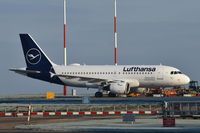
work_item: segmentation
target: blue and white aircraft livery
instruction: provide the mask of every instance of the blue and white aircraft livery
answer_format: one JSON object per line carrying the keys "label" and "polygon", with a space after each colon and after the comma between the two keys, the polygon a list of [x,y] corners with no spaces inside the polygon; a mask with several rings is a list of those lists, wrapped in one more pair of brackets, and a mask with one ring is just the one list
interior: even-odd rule
{"label": "blue and white aircraft livery", "polygon": [[75,87],[93,88],[97,88],[99,90],[95,94],[96,97],[103,97],[102,91],[109,91],[109,96],[114,96],[120,94],[127,94],[132,92],[140,88],[157,88],[172,87],[184,85],[190,83],[190,78],[184,74],[178,69],[173,67],[160,65],[99,65],[83,65],[75,64],[66,66],[58,65],[54,64],[46,55],[29,34],[20,34],[20,37],[27,67],[19,69],[10,69],[10,70],[20,74],[25,75],[32,78],[41,80],[57,84]]}

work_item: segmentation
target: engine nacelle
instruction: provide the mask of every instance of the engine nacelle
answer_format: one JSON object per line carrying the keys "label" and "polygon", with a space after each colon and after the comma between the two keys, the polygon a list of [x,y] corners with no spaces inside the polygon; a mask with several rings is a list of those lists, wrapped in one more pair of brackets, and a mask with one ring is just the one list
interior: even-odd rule
{"label": "engine nacelle", "polygon": [[109,91],[112,93],[117,94],[128,94],[130,90],[130,88],[129,83],[121,81],[117,81],[117,82],[110,83],[109,87]]}
{"label": "engine nacelle", "polygon": [[134,88],[139,87],[139,81],[134,79],[130,79],[132,80],[126,80],[127,84],[128,83],[130,88]]}

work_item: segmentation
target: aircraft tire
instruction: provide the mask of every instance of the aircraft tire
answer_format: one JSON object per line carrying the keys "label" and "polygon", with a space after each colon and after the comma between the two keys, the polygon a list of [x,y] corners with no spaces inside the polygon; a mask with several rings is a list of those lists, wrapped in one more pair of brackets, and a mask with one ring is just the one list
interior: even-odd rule
{"label": "aircraft tire", "polygon": [[110,97],[116,97],[116,94],[115,94],[111,92],[107,95]]}
{"label": "aircraft tire", "polygon": [[101,92],[96,92],[95,95],[95,97],[103,97],[103,93]]}

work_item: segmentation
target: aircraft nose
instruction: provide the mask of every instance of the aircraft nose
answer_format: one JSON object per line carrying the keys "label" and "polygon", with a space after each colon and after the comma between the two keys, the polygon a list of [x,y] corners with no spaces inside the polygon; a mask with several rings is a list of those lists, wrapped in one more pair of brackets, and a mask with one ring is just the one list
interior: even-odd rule
{"label": "aircraft nose", "polygon": [[190,82],[190,78],[186,75],[184,77],[184,83],[187,84]]}

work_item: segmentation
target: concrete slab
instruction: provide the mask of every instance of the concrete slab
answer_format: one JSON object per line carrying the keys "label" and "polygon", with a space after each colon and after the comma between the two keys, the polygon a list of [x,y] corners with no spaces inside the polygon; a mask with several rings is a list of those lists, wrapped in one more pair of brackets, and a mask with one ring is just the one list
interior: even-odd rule
{"label": "concrete slab", "polygon": [[74,122],[62,123],[39,124],[37,125],[26,125],[16,126],[17,129],[42,130],[48,130],[72,132],[99,132],[121,132],[142,133],[156,133],[154,132],[160,133],[164,133],[168,132],[173,133],[195,133],[200,132],[200,121],[198,120],[188,120],[182,119],[176,120],[176,127],[162,127],[162,119],[136,119],[136,121],[134,124],[128,123],[124,123],[123,124],[122,119],[105,119],[101,120],[90,120]]}

